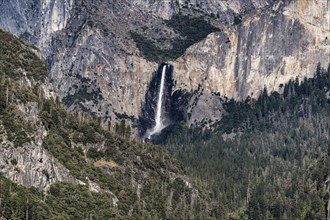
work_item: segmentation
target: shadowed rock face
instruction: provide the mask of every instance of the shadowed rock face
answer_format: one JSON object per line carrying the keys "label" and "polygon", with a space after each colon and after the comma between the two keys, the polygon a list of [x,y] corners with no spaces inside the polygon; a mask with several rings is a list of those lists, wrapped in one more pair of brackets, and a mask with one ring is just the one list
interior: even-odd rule
{"label": "shadowed rock face", "polygon": [[[150,83],[148,87],[149,88],[145,98],[144,106],[142,108],[140,119],[140,129],[141,133],[140,135],[142,138],[148,128],[149,129],[155,126],[155,120],[157,104],[159,96],[159,91],[161,79],[162,71],[164,64],[162,64],[154,74]],[[171,65],[167,65],[165,76],[165,81],[163,93],[162,111],[162,115],[163,123],[167,126],[171,124],[172,117],[171,112],[172,114],[172,99],[171,95],[173,84],[172,76],[173,72],[173,68]]]}
{"label": "shadowed rock face", "polygon": [[40,47],[49,69],[54,91],[62,97],[64,102],[71,110],[80,109],[111,120],[121,120],[116,113],[125,114],[135,119],[140,116],[154,71],[159,64],[148,60],[140,53],[131,37],[132,32],[140,34],[155,44],[158,48],[169,49],[173,47],[173,42],[181,35],[165,24],[164,19],[169,19],[180,12],[185,15],[203,16],[222,31],[210,35],[200,42],[188,48],[183,56],[171,62],[174,68],[173,74],[174,86],[172,93],[179,94],[189,94],[186,107],[179,107],[187,112],[182,115],[191,125],[206,119],[214,121],[222,118],[221,99],[217,94],[242,100],[249,96],[256,97],[265,86],[270,90],[280,90],[279,85],[295,77],[301,78],[312,75],[318,62],[323,66],[327,65],[329,54],[329,6],[326,0],[304,1],[243,0],[225,1],[208,0],[200,1],[154,1],[150,0],[112,1],[75,1],[71,0],[61,1],[30,1],[0,2],[0,27],[26,39]]}

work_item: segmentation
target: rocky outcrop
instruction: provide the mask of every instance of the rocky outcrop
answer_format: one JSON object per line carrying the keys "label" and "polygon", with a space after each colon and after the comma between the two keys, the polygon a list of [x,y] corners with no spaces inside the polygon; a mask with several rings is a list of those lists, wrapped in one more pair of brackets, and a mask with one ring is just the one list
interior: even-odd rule
{"label": "rocky outcrop", "polygon": [[33,135],[32,140],[24,144],[20,147],[14,147],[14,145],[7,137],[7,132],[0,121],[1,140],[0,145],[0,171],[2,175],[15,182],[27,186],[33,186],[45,190],[49,188],[51,184],[58,182],[62,182],[79,183],[62,164],[45,150],[43,144],[43,139],[47,136],[47,132],[41,125],[38,114],[39,110],[36,102],[23,105],[19,105],[19,110],[20,112],[28,122],[32,123],[37,126],[37,128]]}

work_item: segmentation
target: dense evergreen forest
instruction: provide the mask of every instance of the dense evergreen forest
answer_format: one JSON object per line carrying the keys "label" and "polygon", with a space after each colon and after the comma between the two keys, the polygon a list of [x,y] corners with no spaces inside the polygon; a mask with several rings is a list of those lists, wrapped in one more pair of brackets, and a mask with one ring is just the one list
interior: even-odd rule
{"label": "dense evergreen forest", "polygon": [[217,219],[325,219],[329,200],[330,158],[330,144],[329,140],[330,132],[330,64],[326,71],[318,66],[314,78],[305,79],[301,82],[294,80],[285,85],[281,85],[281,93],[275,92],[268,94],[266,88],[257,100],[249,98],[244,102],[236,102],[232,100],[225,101],[224,106],[228,114],[217,124],[213,127],[213,131],[187,128],[182,124],[177,124],[174,130],[165,143],[165,147],[188,167],[189,171],[199,183],[211,191],[210,195],[215,201],[213,208]]}

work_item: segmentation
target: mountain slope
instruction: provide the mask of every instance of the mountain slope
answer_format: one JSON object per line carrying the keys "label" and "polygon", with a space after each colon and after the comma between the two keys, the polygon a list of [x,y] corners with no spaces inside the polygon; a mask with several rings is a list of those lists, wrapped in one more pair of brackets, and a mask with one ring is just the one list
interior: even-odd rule
{"label": "mountain slope", "polygon": [[[214,93],[241,100],[249,96],[257,97],[265,86],[271,91],[279,91],[281,85],[298,76],[301,80],[305,76],[311,77],[318,61],[326,68],[329,55],[329,6],[326,0],[304,1],[306,0],[286,1],[281,0],[227,1],[206,0],[202,1],[97,1],[66,1],[60,3],[50,0],[43,4],[39,1],[19,1],[14,3],[1,2],[0,27],[28,40],[41,48],[42,53],[49,69],[54,91],[62,98],[71,111],[80,109],[102,117],[105,122],[112,121],[112,126],[124,118],[127,124],[136,125],[137,118],[142,115],[145,97],[150,89],[149,84],[160,62],[172,61],[174,69],[173,79],[175,83],[172,92],[191,93],[187,106],[182,107],[190,117],[186,119],[189,125],[202,125],[204,120],[214,122],[221,119],[221,103],[217,97],[212,97]],[[200,35],[198,29],[190,33],[188,37],[184,33],[186,29],[197,26],[208,27],[207,22],[215,27]],[[128,118],[117,117],[123,114],[128,115]],[[16,19],[8,19],[17,14]],[[135,125],[133,131],[137,134]]]}
{"label": "mountain slope", "polygon": [[123,123],[119,128],[121,136],[116,135],[100,127],[100,121],[83,113],[71,114],[64,109],[56,96],[51,96],[47,89],[47,73],[42,61],[38,58],[36,49],[25,44],[8,33],[0,31],[0,66],[1,70],[0,93],[0,159],[1,183],[7,186],[12,184],[7,178],[14,182],[30,188],[21,187],[14,185],[11,189],[0,187],[1,202],[0,207],[5,218],[24,218],[35,219],[52,218],[75,219],[87,218],[100,219],[120,218],[131,219],[158,219],[183,217],[184,219],[203,218],[209,215],[204,192],[196,188],[186,175],[182,165],[157,146],[129,141],[126,136],[129,136],[127,127]]}

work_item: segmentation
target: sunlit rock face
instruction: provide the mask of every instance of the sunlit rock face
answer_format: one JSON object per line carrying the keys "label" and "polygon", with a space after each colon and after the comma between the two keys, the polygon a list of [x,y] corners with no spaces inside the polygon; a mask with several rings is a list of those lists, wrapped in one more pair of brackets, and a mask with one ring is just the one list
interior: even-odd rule
{"label": "sunlit rock face", "polygon": [[330,50],[328,39],[329,35],[329,20],[323,19],[329,17],[328,6],[321,3],[326,1],[319,1],[313,8],[315,15],[312,11],[308,15],[314,17],[315,22],[312,26],[308,17],[299,15],[300,6],[295,4],[289,5],[283,8],[275,6],[270,10],[263,11],[256,15],[248,18],[239,25],[231,28],[224,32],[209,35],[205,40],[189,48],[184,56],[178,59],[174,64],[176,72],[175,76],[185,76],[183,77],[178,77],[177,82],[178,87],[182,88],[186,87],[196,89],[203,78],[206,78],[205,89],[211,92],[218,92],[222,95],[239,99],[243,99],[249,96],[256,96],[265,85],[269,90],[278,90],[278,86],[297,76],[300,77],[311,76],[314,72],[319,61],[325,68],[329,62],[328,57]]}
{"label": "sunlit rock face", "polygon": [[[206,99],[212,94],[219,92],[221,96],[243,100],[248,97],[257,97],[264,86],[270,91],[281,91],[281,86],[291,79],[309,77],[313,76],[319,61],[325,69],[329,62],[330,51],[329,40],[330,35],[329,12],[329,5],[324,1],[315,1],[309,4],[305,1],[295,1],[287,5],[280,1],[272,7],[247,18],[239,24],[219,33],[210,34],[205,40],[189,48],[184,55],[173,63],[175,71],[174,78],[178,90],[197,91],[203,89],[203,95],[199,96],[199,100]],[[192,119],[201,121],[207,114],[197,113],[194,109],[204,109],[207,113],[214,105],[214,97],[206,104],[202,102],[191,109]],[[207,115],[215,120],[221,118],[220,110]]]}
{"label": "sunlit rock face", "polygon": [[173,60],[162,60],[173,65],[173,88],[171,92],[180,100],[184,100],[180,117],[187,121],[189,125],[201,124],[205,120],[215,122],[221,119],[223,112],[221,105],[224,96],[241,100],[249,96],[256,97],[263,88],[267,87],[268,91],[279,90],[281,85],[296,77],[300,78],[312,76],[319,61],[324,68],[329,61],[329,3],[325,0],[304,1],[242,0],[224,1],[212,0],[194,1],[176,0],[159,1],[147,0],[103,1],[75,1],[71,0],[57,1],[20,0],[18,1],[1,1],[0,6],[0,27],[17,35],[40,47],[52,79],[52,90],[59,94],[66,106],[71,110],[82,110],[94,115],[103,117],[105,121],[111,121],[111,126],[123,119],[137,128],[137,122],[143,111],[153,74],[160,64],[147,58],[137,48],[136,43],[131,36],[131,32],[140,33],[155,43],[158,48],[172,48],[172,42],[178,34],[164,22],[179,13],[204,17],[221,30],[208,36],[203,40],[189,47],[181,57]]}
{"label": "sunlit rock face", "polygon": [[44,53],[51,52],[46,50],[48,49],[55,33],[64,29],[66,26],[71,15],[71,11],[75,0],[65,0],[61,1],[47,0],[42,1],[38,0],[31,0],[29,1],[21,0],[15,1],[2,1],[0,4],[0,28],[14,34],[19,37],[32,43],[39,47]]}

